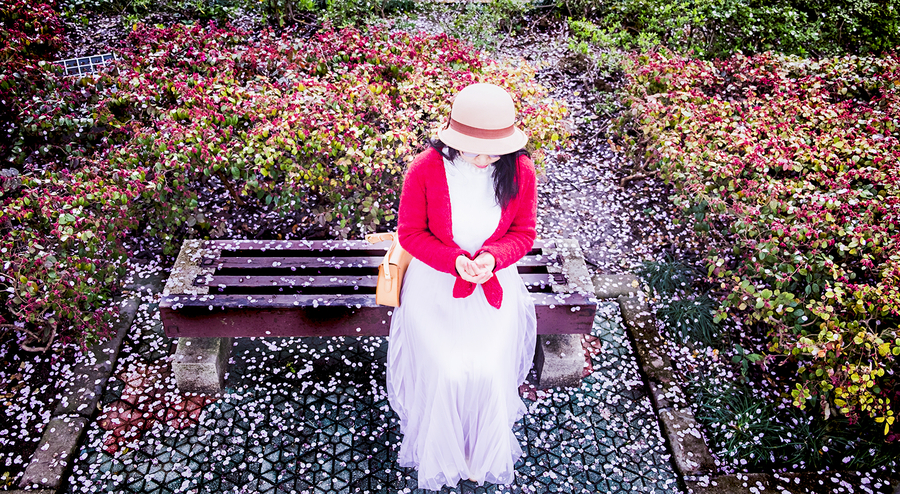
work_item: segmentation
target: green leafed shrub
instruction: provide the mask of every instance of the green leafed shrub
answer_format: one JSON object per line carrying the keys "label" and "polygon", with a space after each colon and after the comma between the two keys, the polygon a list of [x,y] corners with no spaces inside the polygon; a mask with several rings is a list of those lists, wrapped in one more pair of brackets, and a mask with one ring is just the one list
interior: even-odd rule
{"label": "green leafed shrub", "polygon": [[457,38],[466,40],[478,49],[486,50],[497,49],[515,32],[522,27],[525,13],[529,7],[529,3],[524,0],[491,0],[487,2],[463,2],[453,9],[454,14],[451,21],[446,28],[451,35]]}
{"label": "green leafed shrub", "polygon": [[321,8],[317,0],[264,0],[259,3],[262,13],[269,23],[274,26],[283,27],[294,24],[303,18],[303,14],[309,12],[313,12]]}
{"label": "green leafed shrub", "polygon": [[413,0],[326,0],[324,12],[322,12],[321,19],[340,27],[355,25],[385,17],[391,14],[411,10],[413,6]]}
{"label": "green leafed shrub", "polygon": [[678,191],[674,202],[700,215],[709,228],[699,231],[713,242],[724,231],[726,245],[713,245],[707,256],[709,277],[726,292],[718,320],[731,313],[768,328],[771,357],[796,363],[798,370],[793,393],[796,406],[803,407],[815,396],[854,422],[866,416],[880,425],[888,442],[897,439],[895,417],[900,407],[900,390],[896,377],[900,343],[900,169],[897,158],[900,153],[900,59],[894,55],[881,58],[849,56],[814,61],[779,55],[737,56],[713,62],[653,54],[641,56],[629,71],[628,110],[622,118],[647,140],[647,158]]}
{"label": "green leafed shrub", "polygon": [[279,4],[279,0],[113,0],[60,0],[57,5],[64,16],[86,23],[90,22],[90,15],[98,13],[121,16],[125,24],[130,26],[152,14],[163,14],[170,19],[207,20],[228,21],[240,13],[267,13],[269,3]]}
{"label": "green leafed shrub", "polygon": [[879,2],[864,0],[849,2],[841,0],[816,1],[804,0],[777,1],[725,0],[614,0],[606,3],[593,0],[562,0],[557,4],[572,16],[595,23],[604,44],[621,48],[645,50],[655,46],[663,46],[680,53],[691,53],[702,58],[724,57],[740,51],[748,55],[771,50],[785,53],[820,56],[844,53],[880,53],[893,49],[900,41],[900,2],[893,0]]}
{"label": "green leafed shrub", "polygon": [[258,5],[270,25],[282,27],[308,21],[310,16],[317,17],[320,21],[327,22],[339,27],[358,26],[374,22],[396,13],[412,10],[414,5],[413,0],[264,0]]}

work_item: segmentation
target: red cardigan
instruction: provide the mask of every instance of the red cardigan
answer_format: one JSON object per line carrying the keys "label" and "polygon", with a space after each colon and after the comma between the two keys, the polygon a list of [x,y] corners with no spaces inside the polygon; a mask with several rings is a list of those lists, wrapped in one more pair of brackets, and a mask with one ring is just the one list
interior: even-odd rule
{"label": "red cardigan", "polygon": [[[432,147],[417,156],[409,167],[404,182],[401,195],[398,224],[399,243],[413,256],[435,269],[457,277],[453,290],[453,297],[458,298],[467,297],[475,291],[475,284],[462,279],[456,270],[455,263],[458,255],[469,255],[453,242],[450,197],[442,156]],[[530,158],[523,155],[517,160],[518,194],[502,211],[498,227],[471,259],[484,252],[490,252],[496,260],[495,271],[514,264],[531,250],[536,236],[535,228],[537,199],[535,170]],[[502,288],[494,275],[482,285],[487,301],[498,309],[502,302]]]}

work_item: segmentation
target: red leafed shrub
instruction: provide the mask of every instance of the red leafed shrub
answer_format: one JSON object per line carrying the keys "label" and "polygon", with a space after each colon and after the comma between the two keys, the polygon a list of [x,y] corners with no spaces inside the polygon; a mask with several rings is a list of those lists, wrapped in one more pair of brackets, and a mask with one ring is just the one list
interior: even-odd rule
{"label": "red leafed shrub", "polygon": [[815,396],[826,417],[838,411],[854,420],[864,415],[883,425],[886,437],[895,437],[898,402],[897,362],[900,349],[900,90],[900,58],[894,55],[877,58],[849,56],[814,61],[770,54],[708,62],[654,54],[641,56],[629,71],[630,115],[637,130],[650,140],[644,154],[679,191],[674,201],[695,213],[700,231],[713,238],[717,231],[729,232],[718,239],[732,248],[711,250],[707,257],[710,277],[724,288],[720,319],[730,312],[767,328],[771,340],[767,362],[788,360],[799,366],[793,391],[794,403],[802,408]]}
{"label": "red leafed shrub", "polygon": [[447,112],[451,95],[475,81],[491,81],[508,87],[515,94],[526,130],[531,132],[536,150],[561,138],[563,108],[544,100],[546,92],[533,81],[533,71],[524,64],[518,67],[482,63],[467,45],[444,35],[434,36],[389,33],[373,27],[368,31],[326,29],[309,40],[266,32],[251,41],[246,34],[223,29],[195,27],[154,28],[143,26],[133,33],[130,45],[121,55],[119,92],[108,107],[112,115],[126,113],[145,122],[130,143],[112,151],[108,159],[117,167],[145,171],[149,183],[144,196],[146,206],[155,208],[154,226],[164,238],[176,239],[184,224],[204,230],[210,226],[197,206],[197,190],[210,182],[225,186],[238,206],[251,197],[279,211],[305,209],[335,235],[344,237],[380,228],[395,217],[394,207],[404,168]]}
{"label": "red leafed shrub", "polygon": [[367,31],[327,28],[309,39],[266,32],[252,34],[227,28],[177,25],[168,29],[138,25],[117,57],[115,69],[101,75],[71,80],[52,70],[44,70],[37,98],[19,107],[11,118],[23,122],[15,131],[21,143],[14,153],[22,174],[1,176],[0,250],[4,254],[0,284],[9,294],[2,318],[32,335],[27,343],[44,342],[59,332],[86,341],[102,337],[110,312],[104,308],[117,283],[124,240],[136,231],[162,239],[168,254],[176,253],[183,237],[211,236],[211,224],[201,204],[219,190],[229,191],[215,208],[306,212],[335,236],[355,236],[388,226],[394,216],[404,168],[448,112],[451,95],[471,82],[494,82],[511,90],[537,161],[543,148],[565,138],[564,108],[548,98],[525,62],[501,64],[483,61],[469,46],[449,37],[386,32],[376,27]]}
{"label": "red leafed shrub", "polygon": [[119,259],[123,253],[120,242],[136,223],[131,203],[144,187],[138,176],[124,171],[112,171],[96,162],[72,172],[66,171],[46,173],[40,179],[26,173],[20,179],[21,185],[4,199],[0,222],[7,226],[0,231],[0,252],[3,260],[0,282],[7,291],[6,308],[20,329],[29,336],[25,343],[26,347],[46,346],[55,336],[75,337],[86,343],[106,337],[108,319],[116,313],[107,303],[121,273]]}
{"label": "red leafed shrub", "polygon": [[43,88],[45,83],[46,62],[60,50],[65,48],[64,32],[61,20],[54,8],[54,2],[36,3],[23,0],[4,0],[0,5],[0,75],[0,122],[5,123],[6,138],[0,139],[0,159],[5,167],[8,161],[18,155],[23,143],[14,129],[24,124],[19,117],[24,106],[30,105],[36,92]]}
{"label": "red leafed shrub", "polygon": [[[81,87],[74,80],[61,79],[46,61],[65,47],[62,24],[51,2],[38,4],[15,0],[0,4],[0,60],[0,119],[7,136],[0,140],[0,167],[5,168],[0,175],[0,260],[0,286],[4,289],[5,311],[0,312],[0,322],[26,334],[25,348],[39,349],[58,335],[69,336],[78,335],[84,342],[105,336],[106,322],[115,311],[104,306],[109,294],[108,285],[118,277],[114,245],[126,230],[117,228],[128,223],[125,202],[117,201],[115,207],[109,207],[106,198],[118,192],[106,173],[89,167],[70,170],[59,167],[55,158],[66,156],[74,159],[90,138],[79,139],[73,134],[84,127],[81,116],[73,113],[73,109],[84,109]],[[35,166],[43,171],[34,173]]]}

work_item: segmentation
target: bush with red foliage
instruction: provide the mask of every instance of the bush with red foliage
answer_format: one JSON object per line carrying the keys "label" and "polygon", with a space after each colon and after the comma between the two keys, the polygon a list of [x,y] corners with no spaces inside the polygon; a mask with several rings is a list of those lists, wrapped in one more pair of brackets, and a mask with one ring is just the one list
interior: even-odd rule
{"label": "bush with red foliage", "polygon": [[793,403],[803,409],[814,396],[825,415],[840,413],[853,420],[865,415],[879,424],[888,440],[896,438],[898,357],[900,350],[900,116],[900,57],[837,57],[818,61],[767,53],[747,58],[740,55],[711,62],[659,54],[641,55],[629,71],[629,119],[649,143],[644,154],[679,191],[673,200],[696,215],[698,231],[715,241],[707,256],[709,279],[722,288],[720,320],[730,313],[768,329],[769,354],[761,363],[790,362],[799,369],[792,387]]}
{"label": "bush with red foliage", "polygon": [[544,146],[555,146],[566,134],[562,121],[566,111],[534,81],[534,70],[524,63],[500,64],[483,61],[468,45],[444,35],[393,33],[375,26],[366,30],[325,28],[310,39],[267,31],[254,34],[228,28],[177,25],[167,28],[139,25],[133,30],[112,71],[75,80],[47,70],[37,98],[17,109],[23,143],[15,153],[23,174],[6,179],[1,218],[0,249],[4,256],[0,282],[10,292],[5,311],[36,344],[62,332],[86,342],[101,337],[111,310],[106,307],[120,275],[124,240],[142,225],[141,233],[161,239],[168,254],[176,253],[184,237],[210,237],[212,226],[200,201],[214,190],[227,190],[215,207],[233,209],[249,207],[284,213],[299,211],[323,226],[334,237],[348,237],[383,228],[393,220],[404,168],[448,112],[451,95],[471,82],[494,82],[510,89],[538,163]]}

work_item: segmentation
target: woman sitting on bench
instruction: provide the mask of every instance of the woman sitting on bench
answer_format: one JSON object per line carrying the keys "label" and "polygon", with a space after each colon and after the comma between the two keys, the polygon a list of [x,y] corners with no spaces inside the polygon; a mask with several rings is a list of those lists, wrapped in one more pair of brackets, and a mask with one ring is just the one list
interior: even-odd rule
{"label": "woman sitting on bench", "polygon": [[418,487],[439,490],[445,485],[455,486],[461,479],[507,485],[514,480],[514,465],[523,452],[511,428],[527,410],[518,393],[532,363],[535,348],[536,324],[534,306],[515,265],[534,245],[536,216],[536,180],[533,164],[523,148],[529,138],[515,126],[515,108],[509,93],[494,84],[473,84],[457,93],[448,123],[438,131],[438,138],[409,165],[401,196],[398,231],[400,243],[413,257],[403,280],[400,303],[391,320],[387,368],[387,387],[390,404],[399,415],[404,436],[398,457],[401,466],[418,468]]}

